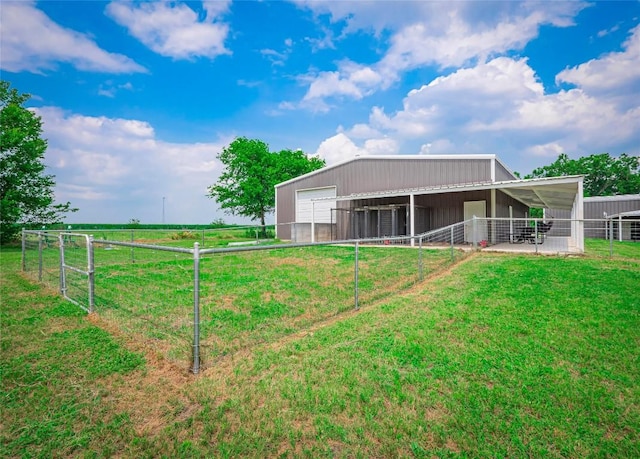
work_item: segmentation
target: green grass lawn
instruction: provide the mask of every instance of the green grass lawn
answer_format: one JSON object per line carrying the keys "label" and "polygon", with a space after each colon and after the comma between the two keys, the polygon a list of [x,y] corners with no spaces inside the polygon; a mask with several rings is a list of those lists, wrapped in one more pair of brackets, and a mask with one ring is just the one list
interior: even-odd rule
{"label": "green grass lawn", "polygon": [[[219,290],[234,279],[248,282],[242,301],[225,309],[248,318],[209,325],[217,334],[227,327],[222,343],[234,343],[197,377],[169,369],[157,354],[94,327],[77,308],[21,277],[16,253],[2,249],[2,375],[3,387],[0,456],[9,457],[332,457],[640,457],[640,245],[627,245],[619,256],[608,258],[605,246],[587,244],[593,255],[569,257],[512,256],[482,253],[421,284],[389,297],[374,296],[358,313],[346,311],[320,322],[289,311],[290,298],[263,298],[252,290],[290,279],[294,286],[288,294],[302,297],[309,277],[298,280],[300,263],[324,263],[338,270],[350,264],[347,250],[270,256],[268,264],[278,273],[265,284],[244,264],[228,259],[221,265],[239,270],[231,280],[216,270],[216,256],[205,262],[205,290],[220,298],[233,292]],[[308,298],[307,304],[340,305],[340,291],[319,290],[325,298]],[[316,285],[335,282],[325,270],[315,278]],[[374,279],[383,276],[369,264]],[[272,304],[262,311],[256,304]],[[287,326],[302,332],[293,335]]]}

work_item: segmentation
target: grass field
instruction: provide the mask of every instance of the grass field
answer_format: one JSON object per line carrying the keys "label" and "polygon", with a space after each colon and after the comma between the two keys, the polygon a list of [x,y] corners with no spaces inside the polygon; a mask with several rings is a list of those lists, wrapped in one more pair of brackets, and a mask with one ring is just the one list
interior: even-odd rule
{"label": "grass field", "polygon": [[[278,297],[262,314],[252,315],[258,280],[244,262],[227,262],[238,269],[234,279],[251,279],[235,312],[215,324],[219,347],[216,360],[197,378],[175,368],[158,348],[109,326],[22,277],[18,251],[2,250],[2,374],[3,388],[0,457],[240,457],[640,457],[640,288],[640,245],[616,245],[616,256],[609,259],[606,241],[588,241],[586,257],[548,257],[477,254],[397,295],[373,298],[358,312],[345,310],[335,315],[341,292],[320,289],[331,280],[325,272],[317,276],[318,293],[308,300],[331,315],[318,320],[283,309],[291,299]],[[279,274],[266,282],[295,280],[301,263],[319,263],[309,253],[301,252],[299,259],[274,253],[267,263]],[[337,251],[312,254],[336,269],[351,255]],[[205,285],[228,283],[215,269],[209,269]],[[291,288],[291,295],[304,295],[305,278]],[[226,335],[219,333],[227,319]]]}

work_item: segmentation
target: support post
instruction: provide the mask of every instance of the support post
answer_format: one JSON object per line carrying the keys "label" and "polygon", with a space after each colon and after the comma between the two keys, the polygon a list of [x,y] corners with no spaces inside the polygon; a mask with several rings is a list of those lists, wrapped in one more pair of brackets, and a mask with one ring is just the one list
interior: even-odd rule
{"label": "support post", "polygon": [[618,217],[618,238],[619,242],[621,242],[623,241],[622,228],[622,217],[620,214]]}
{"label": "support post", "polygon": [[398,208],[394,207],[391,210],[391,217],[392,223],[391,221],[392,231],[391,236],[395,237],[396,235],[397,237],[397,209]]}
{"label": "support post", "polygon": [[422,251],[423,245],[423,237],[420,237],[419,240],[419,280],[422,281],[423,279],[423,255]]}
{"label": "support post", "polygon": [[454,261],[454,226],[451,226],[450,235],[450,244],[451,256],[451,260]]}
{"label": "support post", "polygon": [[359,310],[359,289],[358,285],[359,281],[358,276],[359,278],[359,244],[357,240],[355,243],[355,251],[354,274],[354,292],[355,306],[355,310]]}
{"label": "support post", "polygon": [[513,207],[509,205],[509,242],[511,243],[515,242],[514,239],[514,234],[513,213]]}
{"label": "support post", "polygon": [[609,219],[609,247],[610,257],[614,256],[613,255],[613,219]]}
{"label": "support post", "polygon": [[94,246],[94,239],[93,235],[89,235],[87,239],[88,275],[88,311],[90,314],[94,312],[95,306],[95,277],[94,273],[95,269]]}
{"label": "support post", "polygon": [[496,243],[496,227],[497,223],[496,218],[497,214],[496,195],[496,189],[491,189],[490,193],[491,199],[491,212],[490,210],[491,220],[490,235],[489,235],[491,243],[494,244]]}
{"label": "support post", "polygon": [[415,234],[415,196],[414,194],[410,194],[410,224],[411,246],[415,246],[415,242],[414,238]]}
{"label": "support post", "polygon": [[312,207],[311,226],[311,242],[315,244],[315,201],[312,200],[311,205],[312,203]]}
{"label": "support post", "polygon": [[66,287],[65,264],[64,241],[63,233],[59,233],[58,237],[59,241],[59,249],[60,251],[59,262],[60,290],[61,294],[66,298]]}
{"label": "support post", "polygon": [[363,235],[364,239],[366,239],[370,236],[368,236],[369,224],[369,209],[367,208],[365,208],[364,213],[364,230]]}
{"label": "support post", "polygon": [[43,248],[42,233],[38,231],[38,279],[41,283],[42,282],[43,272]]}
{"label": "support post", "polygon": [[[130,248],[131,262],[133,265],[135,262],[134,248],[133,246]],[[131,243],[134,243],[134,231],[132,228],[131,233]]]}
{"label": "support post", "polygon": [[473,214],[472,221],[472,231],[473,237],[472,235],[473,242],[472,240],[474,250],[477,249],[478,242],[477,231],[477,217]]}
{"label": "support post", "polygon": [[22,271],[26,273],[26,235],[25,230],[23,227],[22,229],[21,251],[22,257],[21,255]]}
{"label": "support post", "polygon": [[193,363],[192,370],[193,374],[198,374],[200,369],[200,332],[199,328],[200,322],[200,309],[199,280],[200,262],[199,243],[195,241],[193,254],[194,268],[194,325],[193,329],[194,333],[193,338]]}
{"label": "support post", "polygon": [[[334,221],[333,217],[334,213],[334,209],[332,207],[330,210],[330,228],[329,226],[330,232],[330,241],[333,241],[333,221]],[[336,216],[336,228],[337,226],[337,214]]]}
{"label": "support post", "polygon": [[534,220],[534,239],[535,249],[535,253],[538,253],[538,220]]}

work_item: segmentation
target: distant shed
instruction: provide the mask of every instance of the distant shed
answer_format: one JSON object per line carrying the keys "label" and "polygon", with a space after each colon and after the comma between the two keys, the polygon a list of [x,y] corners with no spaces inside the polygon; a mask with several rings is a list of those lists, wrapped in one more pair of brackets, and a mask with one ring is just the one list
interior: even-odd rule
{"label": "distant shed", "polygon": [[[584,199],[585,237],[608,238],[607,224],[601,220],[605,219],[611,219],[615,220],[613,233],[614,239],[640,241],[640,194],[629,194],[625,195],[586,197]],[[565,211],[556,211],[550,215],[554,218],[571,218],[569,212]]]}

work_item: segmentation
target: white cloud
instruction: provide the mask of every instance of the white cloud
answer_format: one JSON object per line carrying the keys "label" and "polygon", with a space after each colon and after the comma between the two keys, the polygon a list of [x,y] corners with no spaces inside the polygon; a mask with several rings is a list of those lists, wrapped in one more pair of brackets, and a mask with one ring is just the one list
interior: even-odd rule
{"label": "white cloud", "polygon": [[620,102],[625,104],[629,107],[640,106],[640,24],[630,31],[630,36],[623,46],[624,52],[611,52],[600,57],[561,72],[556,77],[556,83],[568,83],[578,86],[593,95],[611,95],[624,98]]}
{"label": "white cloud", "polygon": [[[56,196],[59,201],[69,201],[81,210],[71,218],[78,222],[108,221],[121,222],[124,214],[148,223],[158,223],[162,220],[157,203],[164,196],[167,200],[167,222],[207,223],[218,217],[229,218],[218,211],[214,201],[206,197],[207,187],[215,182],[222,168],[215,155],[232,139],[227,138],[211,143],[172,143],[158,139],[153,126],[144,121],[138,120],[87,116],[65,112],[58,107],[45,107],[35,110],[42,118],[45,137],[49,144],[45,159],[50,171],[56,175]],[[194,216],[199,216],[199,221],[193,221]]]}
{"label": "white cloud", "polygon": [[362,98],[362,92],[354,82],[347,79],[341,79],[338,72],[321,72],[318,76],[311,84],[307,93],[304,98],[304,100],[320,99],[329,95],[333,95],[350,96],[355,99],[359,99]]}
{"label": "white cloud", "polygon": [[[327,99],[334,97],[348,97],[358,99],[388,87],[399,80],[405,72],[413,69],[432,66],[443,68],[457,67],[475,62],[483,63],[496,56],[515,50],[520,50],[531,40],[536,37],[540,26],[546,24],[565,27],[572,24],[572,17],[587,5],[576,2],[535,3],[505,2],[492,3],[490,14],[484,2],[403,2],[403,8],[391,8],[388,2],[304,2],[299,3],[319,14],[330,13],[332,21],[344,21],[347,25],[344,33],[370,28],[378,32],[384,29],[391,31],[388,48],[384,56],[376,63],[366,66],[346,60],[338,63],[336,70],[311,73],[302,81],[309,81],[309,88],[304,97],[307,106],[329,106]],[[321,99],[323,104],[310,104],[314,99]]]}
{"label": "white cloud", "polygon": [[373,93],[382,80],[381,76],[370,67],[364,66],[346,60],[341,62],[339,71],[331,72],[321,72],[317,74],[303,76],[301,80],[310,82],[309,88],[300,104],[294,105],[321,112],[329,111],[330,106],[325,100],[329,98],[352,99],[358,100]]}
{"label": "white cloud", "polygon": [[344,131],[339,133],[323,141],[317,149],[316,154],[323,158],[328,164],[332,164],[359,156],[372,155],[393,155],[398,154],[398,145],[395,139],[384,137],[367,139],[360,148]]}
{"label": "white cloud", "polygon": [[225,47],[224,42],[227,37],[229,29],[228,25],[218,20],[228,9],[229,1],[209,2],[204,2],[203,7],[206,14],[204,18],[200,17],[195,11],[185,4],[158,2],[137,4],[117,1],[109,4],[106,9],[107,14],[120,24],[126,27],[132,35],[156,53],[176,59],[191,59],[199,57],[213,58],[219,55],[231,53]]}
{"label": "white cloud", "polygon": [[366,140],[364,144],[364,148],[368,154],[375,155],[394,155],[398,153],[398,145],[395,139],[389,138],[375,138]]}
{"label": "white cloud", "polygon": [[0,25],[0,40],[2,44],[2,53],[1,66],[3,70],[13,72],[27,71],[37,73],[54,69],[61,63],[68,63],[83,71],[115,73],[123,73],[146,72],[146,69],[124,55],[108,52],[102,49],[88,36],[60,26],[54,22],[31,2],[3,2],[1,6],[2,18]]}
{"label": "white cloud", "polygon": [[[579,156],[605,151],[617,154],[625,151],[634,155],[640,148],[640,103],[638,90],[629,92],[628,88],[638,84],[639,77],[625,77],[619,87],[607,87],[607,92],[594,82],[618,75],[617,61],[625,69],[640,32],[637,28],[623,53],[610,54],[589,62],[589,66],[578,66],[581,75],[572,81],[586,85],[547,94],[527,60],[502,57],[434,79],[430,83],[408,93],[400,110],[388,112],[378,106],[370,111],[368,123],[358,123],[350,128],[340,127],[340,134],[324,141],[318,150],[327,159],[341,151],[373,154],[379,138],[389,139],[389,150],[405,154],[472,153],[497,153],[515,168],[528,170],[539,164],[539,157],[554,157],[563,152]],[[351,138],[361,139],[356,144]]]}
{"label": "white cloud", "polygon": [[133,85],[129,82],[121,84],[117,84],[112,81],[113,80],[109,80],[102,84],[101,84],[97,92],[99,95],[111,98],[114,98],[120,90],[133,91]]}
{"label": "white cloud", "polygon": [[457,148],[450,140],[446,139],[438,139],[431,142],[424,144],[420,147],[419,154],[423,155],[434,154],[451,154],[456,153]]}
{"label": "white cloud", "polygon": [[362,123],[358,123],[348,130],[345,130],[341,125],[338,129],[338,132],[343,132],[350,137],[359,139],[374,138],[380,137],[381,133],[367,124]]}
{"label": "white cloud", "polygon": [[599,31],[598,30],[597,37],[600,38],[604,37],[619,30],[620,28],[620,24],[616,24],[616,25],[608,29],[604,29]]}
{"label": "white cloud", "polygon": [[360,155],[365,155],[366,151],[362,148],[356,146],[354,142],[349,137],[343,133],[339,133],[323,141],[317,149],[316,154],[323,158],[328,164],[332,164],[353,158]]}
{"label": "white cloud", "polygon": [[423,18],[438,7],[438,2],[421,2],[415,1],[403,2],[401,7],[391,7],[385,2],[349,2],[330,0],[293,0],[298,6],[311,10],[317,17],[329,15],[329,20],[332,24],[343,23],[344,27],[343,31],[344,35],[361,31],[373,31],[377,34],[384,30],[391,29],[397,29],[419,18]]}
{"label": "white cloud", "polygon": [[260,50],[260,54],[270,61],[274,66],[283,66],[286,62],[288,58],[291,51],[288,46],[284,51],[280,52],[273,49],[268,48]]}

